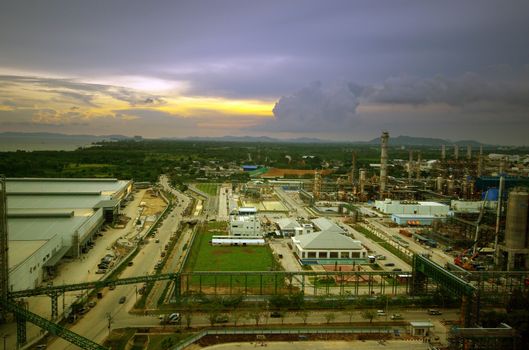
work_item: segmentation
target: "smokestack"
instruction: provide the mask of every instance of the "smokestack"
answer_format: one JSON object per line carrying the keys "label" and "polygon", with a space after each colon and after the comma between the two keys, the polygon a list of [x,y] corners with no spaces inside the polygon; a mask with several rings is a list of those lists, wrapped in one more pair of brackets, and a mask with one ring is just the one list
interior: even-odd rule
{"label": "smokestack", "polygon": [[467,160],[471,160],[472,158],[472,147],[471,145],[467,145],[467,156],[466,154]]}
{"label": "smokestack", "polygon": [[445,161],[446,157],[446,147],[443,143],[441,150],[441,160],[444,161]]}
{"label": "smokestack", "polygon": [[483,166],[483,147],[481,144],[480,146],[478,159],[477,170],[477,177],[481,177],[482,176]]}
{"label": "smokestack", "polygon": [[457,161],[459,157],[459,148],[457,144],[455,145],[454,146],[454,159]]}
{"label": "smokestack", "polygon": [[360,176],[359,180],[360,190],[360,194],[364,194],[365,192],[366,173],[366,170],[364,169],[360,169]]}
{"label": "smokestack", "polygon": [[436,188],[437,192],[442,193],[443,191],[443,177],[439,176],[437,178],[436,184]]}
{"label": "smokestack", "polygon": [[381,138],[381,154],[380,177],[380,199],[384,199],[384,194],[386,191],[387,179],[387,175],[388,149],[387,151],[389,136],[389,132],[383,132]]}
{"label": "smokestack", "polygon": [[354,150],[352,153],[352,159],[351,176],[351,186],[355,187],[354,186],[355,182],[356,162],[356,153]]}
{"label": "smokestack", "polygon": [[411,150],[409,150],[409,154],[408,171],[408,183],[411,183],[413,168],[413,151]]}
{"label": "smokestack", "polygon": [[417,157],[417,162],[416,175],[416,179],[418,180],[420,179],[421,171],[421,153],[419,150]]}

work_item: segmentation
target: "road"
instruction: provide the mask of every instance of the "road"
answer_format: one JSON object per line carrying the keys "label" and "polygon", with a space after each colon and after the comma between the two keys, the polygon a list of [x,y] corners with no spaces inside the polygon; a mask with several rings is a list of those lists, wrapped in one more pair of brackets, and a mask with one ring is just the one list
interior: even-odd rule
{"label": "road", "polygon": [[302,218],[307,219],[311,216],[310,215],[301,204],[298,203],[286,193],[283,189],[279,187],[275,187],[275,191],[279,198],[284,202],[291,212],[291,214],[295,216],[296,217],[304,217]]}
{"label": "road", "polygon": [[[137,290],[142,287],[142,284],[135,285],[117,286],[114,291],[107,288],[103,291],[104,297],[98,301],[96,306],[70,327],[70,330],[101,344],[109,333],[109,317],[112,328],[126,320],[149,319],[153,322],[156,318],[152,316],[144,317],[131,315],[127,312],[132,308],[138,297]],[[154,272],[154,266],[160,258],[160,254],[165,244],[169,242],[170,237],[174,232],[189,201],[187,197],[180,192],[170,188],[167,181],[162,178],[160,184],[177,196],[178,200],[182,205],[176,205],[159,228],[156,237],[148,238],[145,244],[133,260],[133,265],[126,268],[120,277],[130,277],[148,274]],[[56,338],[47,348],[55,350],[69,349],[68,350],[78,349],[78,347],[60,338]],[[119,304],[119,299],[125,295],[127,301],[123,304]],[[155,243],[158,238],[159,243]]]}

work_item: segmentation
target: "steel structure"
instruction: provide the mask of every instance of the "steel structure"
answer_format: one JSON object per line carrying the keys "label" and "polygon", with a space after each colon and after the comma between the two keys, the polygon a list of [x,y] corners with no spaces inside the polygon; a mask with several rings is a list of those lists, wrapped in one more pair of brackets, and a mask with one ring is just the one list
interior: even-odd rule
{"label": "steel structure", "polygon": [[352,296],[376,293],[392,295],[407,294],[411,291],[411,272],[395,272],[331,271],[325,272],[303,271],[290,272],[280,271],[262,272],[197,272],[181,273],[180,278],[176,278],[180,283],[175,289],[175,296],[191,294],[198,292],[217,295],[230,295],[234,294],[266,296],[280,294],[302,293],[306,295],[348,295]]}
{"label": "steel structure", "polygon": [[[8,301],[9,293],[9,276],[8,253],[8,243],[7,220],[7,203],[6,199],[7,195],[5,178],[2,174],[0,177],[0,301],[3,306]],[[4,320],[5,318],[5,313],[4,309],[1,305],[1,315]]]}
{"label": "steel structure", "polygon": [[30,312],[23,306],[18,305],[10,300],[3,304],[6,309],[15,313],[17,321],[17,339],[23,339],[24,341],[22,344],[26,342],[25,322],[28,321],[48,331],[50,334],[58,336],[78,346],[83,349],[92,350],[107,350],[107,348],[102,346],[63,327],[47,320],[40,316]]}

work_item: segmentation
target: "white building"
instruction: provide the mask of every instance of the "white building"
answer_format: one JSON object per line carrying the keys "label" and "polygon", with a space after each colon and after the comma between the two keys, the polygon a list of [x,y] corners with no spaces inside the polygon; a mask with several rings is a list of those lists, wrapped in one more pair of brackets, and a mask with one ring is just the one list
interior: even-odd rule
{"label": "white building", "polygon": [[376,209],[385,214],[417,214],[422,215],[447,216],[449,212],[449,206],[441,203],[425,201],[402,201],[396,200],[387,199],[383,200],[375,201],[375,205]]}
{"label": "white building", "polygon": [[291,236],[305,234],[310,233],[314,231],[312,224],[301,224],[294,219],[290,218],[283,218],[275,221],[277,227],[283,236],[289,237]]}
{"label": "white building", "polygon": [[296,253],[301,260],[306,259],[359,259],[367,257],[367,251],[358,240],[354,240],[348,236],[334,232],[315,232],[299,236],[292,237],[293,248]]}
{"label": "white building", "polygon": [[314,225],[318,230],[315,231],[318,231],[328,233],[333,233],[346,234],[347,232],[335,223],[327,218],[323,217],[311,220]]}
{"label": "white building", "polygon": [[261,227],[261,223],[257,215],[257,209],[254,207],[241,207],[234,213],[230,214],[230,227],[229,232],[230,236],[243,237],[263,237],[263,231]]}

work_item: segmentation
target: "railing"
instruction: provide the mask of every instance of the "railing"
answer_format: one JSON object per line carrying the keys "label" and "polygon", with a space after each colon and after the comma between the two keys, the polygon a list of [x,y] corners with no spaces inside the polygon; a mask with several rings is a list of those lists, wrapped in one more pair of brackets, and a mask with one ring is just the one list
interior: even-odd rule
{"label": "railing", "polygon": [[258,335],[266,335],[287,334],[292,335],[327,334],[393,334],[393,328],[385,327],[355,328],[348,327],[346,328],[313,328],[305,327],[287,328],[281,327],[283,328],[234,328],[212,329],[206,329],[183,340],[171,348],[169,350],[182,350],[206,336],[211,335],[249,335],[253,334]]}

